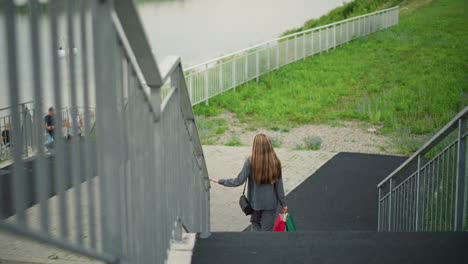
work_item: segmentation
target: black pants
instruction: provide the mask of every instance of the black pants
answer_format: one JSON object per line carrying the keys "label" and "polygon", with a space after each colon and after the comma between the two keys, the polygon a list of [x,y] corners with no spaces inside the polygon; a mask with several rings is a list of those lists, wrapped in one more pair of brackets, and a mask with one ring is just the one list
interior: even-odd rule
{"label": "black pants", "polygon": [[250,221],[251,221],[251,231],[255,232],[258,231],[273,231],[273,229],[275,221],[277,215],[276,213],[276,209],[272,210],[263,210],[255,211],[252,213]]}

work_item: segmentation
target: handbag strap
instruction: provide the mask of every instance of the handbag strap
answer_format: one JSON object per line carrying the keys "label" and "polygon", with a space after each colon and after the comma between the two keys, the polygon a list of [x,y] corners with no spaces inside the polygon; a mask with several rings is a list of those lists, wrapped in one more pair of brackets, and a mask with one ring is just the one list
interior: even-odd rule
{"label": "handbag strap", "polygon": [[244,184],[243,193],[242,193],[244,196],[245,192],[247,183],[248,179],[249,178],[247,178]]}

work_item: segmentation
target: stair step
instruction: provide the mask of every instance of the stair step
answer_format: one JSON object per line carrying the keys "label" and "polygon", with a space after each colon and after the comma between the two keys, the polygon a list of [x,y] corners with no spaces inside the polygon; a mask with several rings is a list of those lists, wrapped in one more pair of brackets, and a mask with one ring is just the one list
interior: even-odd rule
{"label": "stair step", "polygon": [[197,238],[191,263],[222,263],[226,264],[235,263],[240,263],[244,264],[251,263],[259,264],[264,263],[348,263],[372,263],[385,264],[422,263],[426,264],[437,263],[468,263],[468,233],[387,233],[371,231],[314,231],[308,232],[275,233],[271,232],[263,233],[258,232],[226,233],[212,233],[210,237],[203,239]]}

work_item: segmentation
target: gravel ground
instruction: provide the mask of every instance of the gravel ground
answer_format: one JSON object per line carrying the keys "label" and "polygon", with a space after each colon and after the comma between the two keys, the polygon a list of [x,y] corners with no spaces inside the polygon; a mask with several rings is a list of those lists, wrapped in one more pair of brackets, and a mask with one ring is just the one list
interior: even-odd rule
{"label": "gravel ground", "polygon": [[[354,152],[378,154],[395,154],[396,152],[391,145],[391,137],[377,134],[381,126],[373,126],[362,122],[350,121],[339,121],[334,122],[329,125],[324,124],[316,125],[304,125],[292,128],[288,132],[268,130],[263,128],[256,128],[250,124],[244,124],[239,122],[233,113],[223,113],[223,114],[212,118],[222,118],[226,119],[229,127],[219,138],[216,142],[217,145],[223,145],[234,137],[238,137],[242,145],[250,146],[255,135],[259,133],[264,133],[274,140],[281,143],[279,147],[289,149],[297,149],[298,146],[304,145],[304,137],[319,136],[322,140],[320,151],[343,152]],[[376,132],[369,132],[369,130],[373,130]]]}

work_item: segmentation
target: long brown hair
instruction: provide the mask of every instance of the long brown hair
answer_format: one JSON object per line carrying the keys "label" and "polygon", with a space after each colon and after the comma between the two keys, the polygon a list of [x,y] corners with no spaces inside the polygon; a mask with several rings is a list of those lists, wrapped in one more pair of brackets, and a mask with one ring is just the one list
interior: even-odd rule
{"label": "long brown hair", "polygon": [[253,142],[251,160],[250,159],[251,167],[251,172],[253,179],[256,184],[271,184],[275,183],[280,180],[282,176],[281,169],[281,163],[276,154],[274,150],[270,139],[266,135],[262,134],[255,135],[255,137]]}

